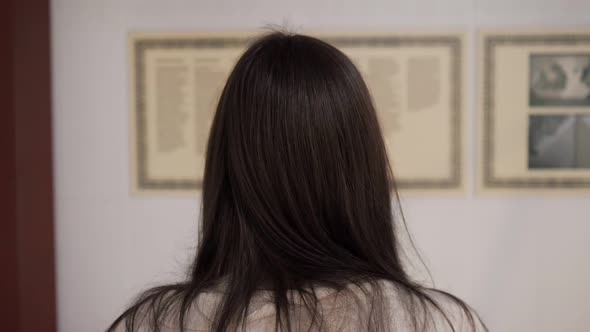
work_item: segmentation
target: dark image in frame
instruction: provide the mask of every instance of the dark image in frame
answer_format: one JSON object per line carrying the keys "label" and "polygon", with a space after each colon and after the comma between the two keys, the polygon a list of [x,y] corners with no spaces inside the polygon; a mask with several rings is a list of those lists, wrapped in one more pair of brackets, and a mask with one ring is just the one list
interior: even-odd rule
{"label": "dark image in frame", "polygon": [[528,145],[528,169],[554,169],[556,168],[585,169],[590,168],[590,114],[553,114],[551,115],[529,115],[529,122]]}
{"label": "dark image in frame", "polygon": [[590,53],[586,54],[571,53],[557,54],[532,53],[529,57],[529,102],[530,106],[571,106],[590,105]]}

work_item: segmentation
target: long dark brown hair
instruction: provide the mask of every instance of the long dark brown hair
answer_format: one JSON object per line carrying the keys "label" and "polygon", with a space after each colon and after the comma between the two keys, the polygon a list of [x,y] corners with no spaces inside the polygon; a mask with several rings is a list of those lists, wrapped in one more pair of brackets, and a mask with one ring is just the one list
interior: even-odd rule
{"label": "long dark brown hair", "polygon": [[[211,326],[212,331],[232,330],[245,320],[250,301],[258,290],[271,291],[276,315],[276,330],[292,331],[289,294],[299,293],[316,323],[322,321],[316,294],[308,289],[321,286],[340,291],[351,289],[346,285],[373,285],[372,289],[379,290],[378,280],[394,283],[413,330],[427,330],[428,326],[420,316],[440,314],[452,330],[456,329],[451,318],[433,297],[434,292],[446,297],[465,313],[467,324],[475,331],[477,317],[464,302],[449,294],[422,286],[408,277],[401,260],[397,228],[404,223],[401,215],[394,212],[399,200],[376,112],[369,92],[359,72],[347,56],[326,42],[308,36],[274,31],[255,40],[237,62],[226,83],[218,103],[208,142],[202,195],[200,240],[188,281],[155,288],[143,293],[110,327],[124,324],[128,332],[137,330],[139,312],[151,330],[160,331],[163,321],[174,317],[180,331],[186,330],[189,309],[199,295],[223,281],[226,286]],[[363,329],[373,331],[389,331],[386,321],[392,314],[373,309]],[[366,292],[368,296],[378,297],[379,292]]]}

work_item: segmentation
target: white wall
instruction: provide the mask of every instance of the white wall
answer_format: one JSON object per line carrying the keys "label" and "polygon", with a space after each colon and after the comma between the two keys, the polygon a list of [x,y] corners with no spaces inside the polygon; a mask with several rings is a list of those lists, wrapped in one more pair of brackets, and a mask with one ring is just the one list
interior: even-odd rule
{"label": "white wall", "polygon": [[[289,1],[107,0],[53,0],[52,5],[54,133],[56,196],[56,215],[58,318],[60,331],[102,331],[139,290],[162,281],[178,279],[193,251],[199,202],[195,199],[129,197],[126,33],[130,30],[229,30],[257,28],[267,23],[281,23],[286,19],[292,26],[313,29],[465,28],[474,43],[474,27],[495,25],[590,25],[590,0],[551,1],[547,0],[413,0],[371,1],[349,0],[332,1],[310,0]],[[416,198],[404,200],[409,226],[439,286],[451,290],[477,308],[493,331],[588,331],[590,324],[590,240],[590,200],[586,198],[499,197],[481,198],[474,196],[471,176],[470,191],[466,198]],[[470,49],[470,138],[470,166],[474,155],[474,52]]]}

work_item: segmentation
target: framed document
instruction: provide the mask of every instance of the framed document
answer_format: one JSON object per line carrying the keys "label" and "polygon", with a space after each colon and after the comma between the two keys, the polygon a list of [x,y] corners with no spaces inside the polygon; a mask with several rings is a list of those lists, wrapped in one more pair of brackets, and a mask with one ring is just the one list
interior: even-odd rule
{"label": "framed document", "polygon": [[[352,59],[366,80],[374,100],[399,188],[402,193],[445,192],[462,192],[464,185],[464,57],[464,37],[462,33],[323,33],[309,33],[324,40],[340,49]],[[237,59],[257,33],[131,33],[129,39],[130,86],[131,167],[132,190],[137,193],[196,192],[201,188],[204,166],[205,146],[216,103],[228,75]]]}
{"label": "framed document", "polygon": [[143,33],[133,33],[129,35],[130,131],[131,171],[132,193],[194,193],[201,188],[208,134],[218,99],[227,77],[237,59],[246,48],[251,38],[249,34]]}
{"label": "framed document", "polygon": [[479,36],[479,127],[480,139],[478,181],[478,189],[482,192],[501,192],[524,193],[536,192],[575,193],[590,193],[590,30],[558,31],[482,31]]}

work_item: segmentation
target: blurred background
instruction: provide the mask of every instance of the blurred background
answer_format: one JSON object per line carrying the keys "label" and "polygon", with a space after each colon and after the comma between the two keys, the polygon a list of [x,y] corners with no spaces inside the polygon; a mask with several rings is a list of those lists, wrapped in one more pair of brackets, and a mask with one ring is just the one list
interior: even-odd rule
{"label": "blurred background", "polygon": [[401,198],[410,231],[432,274],[436,286],[456,294],[474,307],[492,331],[588,331],[590,324],[590,198],[586,197],[529,194],[525,196],[479,196],[475,194],[474,176],[476,153],[476,30],[487,27],[572,27],[590,25],[590,0],[388,0],[290,1],[253,0],[241,1],[214,0],[54,0],[49,2],[52,101],[56,324],[58,331],[98,331],[106,328],[138,292],[150,286],[181,279],[196,247],[199,197],[140,197],[130,195],[127,35],[131,31],[251,31],[268,24],[287,24],[304,33],[308,30],[378,31],[459,29],[467,32],[467,189],[465,195],[449,197],[430,195]]}

